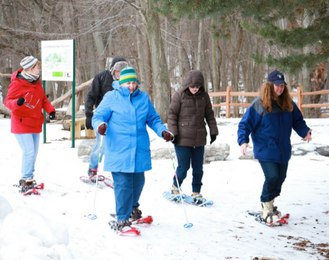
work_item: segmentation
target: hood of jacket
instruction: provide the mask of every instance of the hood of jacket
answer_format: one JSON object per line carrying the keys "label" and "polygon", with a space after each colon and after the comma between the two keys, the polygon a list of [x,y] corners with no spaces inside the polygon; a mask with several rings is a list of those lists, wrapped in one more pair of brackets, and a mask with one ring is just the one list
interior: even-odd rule
{"label": "hood of jacket", "polygon": [[204,78],[202,74],[199,70],[192,70],[188,72],[184,79],[183,83],[183,87],[184,91],[190,87],[193,86],[201,86],[201,88],[199,88],[204,90]]}

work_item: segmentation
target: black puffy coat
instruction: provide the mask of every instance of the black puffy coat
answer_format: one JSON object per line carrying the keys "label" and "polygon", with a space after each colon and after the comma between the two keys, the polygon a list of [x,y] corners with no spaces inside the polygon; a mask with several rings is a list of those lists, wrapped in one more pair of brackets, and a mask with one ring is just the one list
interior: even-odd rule
{"label": "black puffy coat", "polygon": [[[94,105],[96,109],[102,100],[104,95],[109,91],[113,90],[112,84],[114,80],[109,70],[106,70],[99,73],[95,76],[93,80],[90,88],[87,94],[85,104],[85,115],[88,116],[92,116],[94,107]],[[119,57],[113,59],[111,64],[110,66],[110,70],[114,65],[114,64],[120,61],[127,61],[123,58]]]}

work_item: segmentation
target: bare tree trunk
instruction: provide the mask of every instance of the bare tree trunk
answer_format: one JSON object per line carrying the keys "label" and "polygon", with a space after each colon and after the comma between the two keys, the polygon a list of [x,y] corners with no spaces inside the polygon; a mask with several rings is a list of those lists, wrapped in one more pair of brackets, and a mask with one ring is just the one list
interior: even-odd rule
{"label": "bare tree trunk", "polygon": [[183,33],[182,26],[183,20],[181,19],[176,28],[177,30],[178,43],[178,47],[179,67],[179,74],[180,86],[184,85],[183,84],[183,81],[186,74],[190,69],[190,66],[189,61],[186,50],[184,47],[183,42],[184,38],[183,37]]}
{"label": "bare tree trunk", "polygon": [[142,0],[140,1],[142,9],[141,11],[143,19],[144,24],[147,31],[151,54],[153,77],[153,81],[155,88],[155,100],[154,105],[161,118],[164,123],[167,122],[168,111],[169,107],[170,93],[170,83],[168,69],[164,50],[163,46],[163,42],[161,36],[159,16],[154,10],[154,4],[147,0]]}
{"label": "bare tree trunk", "polygon": [[[99,12],[97,8],[91,8],[92,11],[90,15],[95,22],[95,25],[96,31],[92,33],[96,49],[97,55],[96,60],[102,58],[100,57],[104,56],[105,46],[101,35],[102,29],[98,22]],[[100,63],[98,63],[98,71],[103,71],[104,69],[104,64]]]}
{"label": "bare tree trunk", "polygon": [[203,29],[203,20],[202,18],[199,22],[199,30],[198,43],[197,60],[197,70],[201,70],[202,54],[202,48],[203,46],[202,41],[203,43],[202,39]]}
{"label": "bare tree trunk", "polygon": [[139,68],[141,85],[140,88],[143,91],[148,92],[147,78],[146,71],[145,67],[146,67],[145,63],[146,63],[144,51],[145,47],[144,41],[145,41],[143,36],[141,27],[142,27],[141,23],[140,22],[141,19],[139,14],[138,13],[136,18],[137,20],[137,35],[138,63]]}
{"label": "bare tree trunk", "polygon": [[[324,78],[325,72],[325,63],[320,63],[317,68],[313,70],[311,70],[309,83],[310,85],[310,92],[319,91],[323,90],[325,86],[325,82]],[[309,111],[308,116],[311,118],[319,118],[321,113],[320,109],[318,108],[309,108]],[[321,95],[314,95],[310,96],[310,104],[316,104],[320,102]]]}
{"label": "bare tree trunk", "polygon": [[[3,77],[1,81],[2,91],[2,100],[3,102],[6,96],[7,96],[8,90],[8,86],[9,86],[11,82],[11,78],[9,77],[4,77],[4,79]],[[7,67],[6,69],[5,67],[3,73],[8,74],[12,74],[12,68]]]}
{"label": "bare tree trunk", "polygon": [[[240,21],[236,21],[236,31],[237,41],[235,46],[236,46],[233,50],[232,69],[232,90],[234,91],[238,91],[239,75],[240,64],[240,60],[241,54],[240,55],[242,45],[243,33],[243,29],[240,23]],[[239,107],[234,107],[234,117],[237,118],[239,117]],[[237,103],[238,100],[237,97],[233,97],[233,103]]]}

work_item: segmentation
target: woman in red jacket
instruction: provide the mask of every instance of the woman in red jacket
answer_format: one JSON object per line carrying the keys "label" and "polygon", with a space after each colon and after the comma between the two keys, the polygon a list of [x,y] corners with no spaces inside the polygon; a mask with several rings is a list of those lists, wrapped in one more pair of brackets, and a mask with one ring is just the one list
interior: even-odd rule
{"label": "woman in red jacket", "polygon": [[12,111],[11,120],[11,131],[15,136],[23,152],[21,173],[22,177],[19,183],[22,186],[29,186],[33,184],[34,168],[39,146],[40,133],[42,132],[42,125],[44,121],[42,110],[43,109],[48,113],[50,119],[55,119],[55,110],[47,98],[42,87],[40,80],[40,62],[32,56],[27,56],[20,63],[22,69],[19,70],[13,73],[11,77],[11,83],[8,88],[8,93],[4,102],[5,106]]}

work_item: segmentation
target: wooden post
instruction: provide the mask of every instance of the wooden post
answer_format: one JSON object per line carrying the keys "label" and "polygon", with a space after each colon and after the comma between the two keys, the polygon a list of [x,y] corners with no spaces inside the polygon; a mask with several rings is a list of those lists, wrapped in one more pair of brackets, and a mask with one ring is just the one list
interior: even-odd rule
{"label": "wooden post", "polygon": [[303,98],[302,94],[303,92],[303,88],[304,87],[300,86],[298,87],[297,88],[297,103],[298,101],[297,105],[302,114],[304,115],[304,112],[302,107],[303,103]]}
{"label": "wooden post", "polygon": [[230,107],[231,101],[231,96],[230,94],[232,90],[232,87],[230,86],[227,87],[226,98],[226,118],[230,118],[231,116],[231,105]]}

